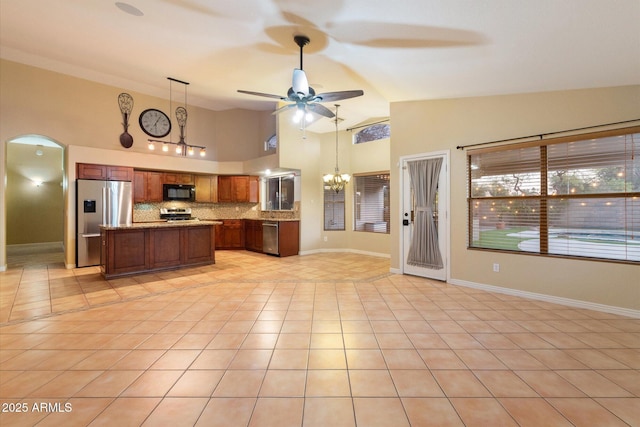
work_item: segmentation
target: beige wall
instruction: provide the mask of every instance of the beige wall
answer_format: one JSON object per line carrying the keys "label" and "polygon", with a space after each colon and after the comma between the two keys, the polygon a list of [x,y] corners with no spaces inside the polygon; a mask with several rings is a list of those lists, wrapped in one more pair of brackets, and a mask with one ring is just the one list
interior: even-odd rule
{"label": "beige wall", "polygon": [[[390,160],[389,155],[391,143],[389,139],[385,139],[355,145],[350,143],[348,152],[349,154],[349,169],[344,170],[352,174],[357,174],[388,171],[390,170]],[[366,232],[359,232],[353,231],[353,184],[349,184],[348,188],[347,215],[348,232],[347,235],[347,247],[361,252],[389,256],[391,244],[391,235],[387,234]],[[351,142],[352,134],[348,132],[347,142]],[[397,190],[391,186],[390,191]]]}
{"label": "beige wall", "polygon": [[[7,191],[6,196],[7,218],[7,245],[59,242],[63,242],[63,150],[59,148],[10,143],[7,149]],[[41,150],[43,154],[39,157],[35,153],[36,149]],[[40,180],[42,184],[36,185],[34,180]]]}
{"label": "beige wall", "polygon": [[[514,290],[636,310],[640,309],[640,267],[635,265],[510,254],[467,249],[466,166],[466,152],[457,150],[456,146],[590,126],[640,118],[640,86],[609,88],[502,96],[395,103],[391,105],[392,129],[391,164],[395,165],[401,156],[444,150],[451,151],[451,236],[451,279],[452,283],[490,285]],[[399,190],[391,193],[392,211],[392,242],[399,241]],[[392,268],[400,268],[399,244],[391,246]],[[393,166],[391,177],[394,187],[398,188],[399,169]],[[500,272],[495,274],[492,270],[493,263],[500,263]]]}
{"label": "beige wall", "polygon": [[291,123],[291,117],[289,113],[278,114],[278,154],[281,168],[297,169],[301,172],[300,209],[301,232],[300,241],[300,251],[303,253],[317,249],[321,241],[322,219],[322,209],[321,166],[319,161],[322,157],[320,135],[307,131],[302,138],[304,133]]}
{"label": "beige wall", "polygon": [[[1,140],[6,141],[21,135],[32,134],[45,135],[65,146],[76,145],[121,151],[122,156],[133,152],[148,153],[147,137],[138,124],[139,113],[148,108],[157,108],[169,114],[170,101],[56,73],[8,61],[2,60],[0,64],[0,79],[2,123]],[[243,161],[259,157],[263,151],[263,141],[275,132],[275,120],[269,113],[243,110],[213,111],[187,105],[188,113],[186,132],[186,143],[207,147],[207,160],[222,162],[231,161]],[[129,92],[135,100],[129,130],[134,139],[133,147],[126,149],[119,144],[119,135],[123,132],[122,119],[117,100],[120,92]],[[171,140],[179,141],[179,129],[172,113],[173,125]],[[174,98],[171,106],[174,111],[179,105]]]}
{"label": "beige wall", "polygon": [[[346,223],[344,231],[333,230],[324,231],[323,204],[323,187],[322,176],[328,173],[333,173],[335,166],[335,132],[320,134],[307,131],[304,133],[291,122],[291,114],[284,113],[279,116],[279,141],[280,167],[300,169],[302,180],[301,222],[303,230],[301,237],[301,251],[305,253],[319,251],[353,251],[381,256],[390,256],[390,235],[384,234],[353,231],[353,183],[347,184],[345,198],[345,209]],[[338,158],[340,171],[348,174],[384,171],[389,170],[389,151],[390,143],[389,139],[356,145],[352,144],[352,133],[341,129],[338,138]]]}

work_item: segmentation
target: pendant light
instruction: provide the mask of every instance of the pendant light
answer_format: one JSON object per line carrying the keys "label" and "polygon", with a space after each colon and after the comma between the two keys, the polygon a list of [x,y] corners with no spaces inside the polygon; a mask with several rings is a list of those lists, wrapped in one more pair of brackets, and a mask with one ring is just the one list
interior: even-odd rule
{"label": "pendant light", "polygon": [[190,83],[169,77],[166,78],[170,81],[170,104],[172,103],[171,99],[172,91],[172,82],[176,82],[184,85],[185,106],[176,108],[175,112],[180,132],[179,142],[165,141],[150,139],[148,147],[151,151],[155,149],[154,142],[162,143],[162,152],[169,152],[169,145],[175,145],[175,153],[182,156],[194,156],[196,149],[199,149],[199,153],[202,158],[206,155],[206,147],[187,144],[185,140],[185,133],[187,118],[187,112],[186,108],[187,102],[187,86]]}
{"label": "pendant light", "polygon": [[332,190],[338,193],[348,184],[351,178],[349,174],[341,174],[339,170],[338,161],[338,121],[339,123],[338,113],[339,105],[335,104],[336,109],[335,120],[335,135],[336,157],[335,169],[333,174],[328,174],[324,175],[323,180]]}

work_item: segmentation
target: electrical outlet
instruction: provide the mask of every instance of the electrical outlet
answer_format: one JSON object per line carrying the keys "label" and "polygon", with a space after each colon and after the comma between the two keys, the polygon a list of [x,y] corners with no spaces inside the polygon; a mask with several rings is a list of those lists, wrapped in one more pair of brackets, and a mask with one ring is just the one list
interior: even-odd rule
{"label": "electrical outlet", "polygon": [[499,263],[494,263],[493,266],[493,272],[498,272],[500,271],[500,267]]}
{"label": "electrical outlet", "polygon": [[326,236],[324,236],[324,242],[327,242],[328,241],[328,237]]}

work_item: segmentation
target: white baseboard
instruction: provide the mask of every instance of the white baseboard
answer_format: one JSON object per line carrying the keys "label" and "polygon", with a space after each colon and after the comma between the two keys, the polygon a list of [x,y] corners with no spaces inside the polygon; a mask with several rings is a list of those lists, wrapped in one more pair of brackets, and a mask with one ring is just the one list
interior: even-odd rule
{"label": "white baseboard", "polygon": [[358,254],[378,257],[383,258],[390,258],[390,254],[379,253],[375,252],[363,251],[355,249],[313,249],[315,250],[301,251],[300,250],[299,255],[308,255],[320,253],[354,253]]}
{"label": "white baseboard", "polygon": [[60,250],[64,251],[63,241],[59,241],[57,242],[28,243],[26,244],[16,244],[6,245],[7,254],[18,254],[26,252],[31,252],[39,250]]}
{"label": "white baseboard", "polygon": [[2,265],[4,266],[0,266],[0,272],[3,272],[7,270],[7,265]]}
{"label": "white baseboard", "polygon": [[519,290],[483,284],[457,279],[451,279],[447,282],[454,285],[467,287],[492,292],[538,300],[573,307],[586,309],[609,313],[634,318],[640,318],[640,310],[636,310],[590,302],[561,297],[554,296]]}

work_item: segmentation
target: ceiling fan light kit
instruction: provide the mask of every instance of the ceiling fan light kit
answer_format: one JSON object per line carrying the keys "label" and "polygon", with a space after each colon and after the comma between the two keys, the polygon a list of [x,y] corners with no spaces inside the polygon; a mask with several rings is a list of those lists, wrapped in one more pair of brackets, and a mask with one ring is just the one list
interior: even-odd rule
{"label": "ceiling fan light kit", "polygon": [[303,68],[303,47],[311,42],[307,36],[301,35],[295,35],[294,42],[300,47],[300,67],[293,70],[292,85],[288,90],[286,96],[243,90],[238,90],[238,92],[247,94],[275,99],[290,103],[275,110],[273,114],[278,114],[289,109],[296,108],[293,121],[297,123],[302,123],[303,127],[308,123],[312,121],[315,114],[329,118],[334,118],[334,113],[320,103],[326,102],[333,102],[360,96],[365,93],[361,90],[355,90],[332,92],[317,94],[313,88],[309,86],[308,80]]}

